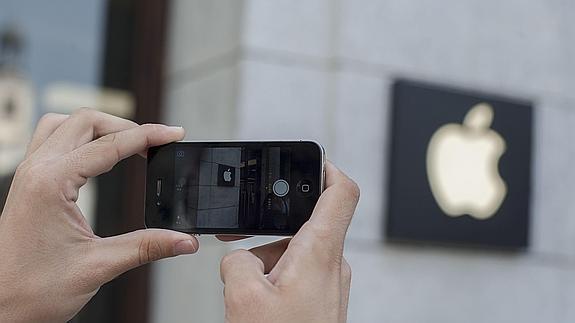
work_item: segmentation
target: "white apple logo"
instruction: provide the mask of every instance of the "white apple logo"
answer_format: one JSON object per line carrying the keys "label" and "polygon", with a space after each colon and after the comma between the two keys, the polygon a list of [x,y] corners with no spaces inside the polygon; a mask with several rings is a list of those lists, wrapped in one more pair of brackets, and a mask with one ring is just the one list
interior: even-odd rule
{"label": "white apple logo", "polygon": [[231,169],[227,169],[223,174],[224,181],[229,182],[231,182],[232,179],[231,174]]}
{"label": "white apple logo", "polygon": [[498,133],[490,129],[494,114],[491,106],[486,103],[481,103],[474,106],[468,111],[462,124],[447,124],[438,129],[431,138],[427,151],[427,173],[433,195],[440,207],[447,215],[455,217],[467,214],[477,219],[487,219],[491,217],[497,212],[507,193],[507,188],[498,171],[498,162],[506,148],[505,141]]}

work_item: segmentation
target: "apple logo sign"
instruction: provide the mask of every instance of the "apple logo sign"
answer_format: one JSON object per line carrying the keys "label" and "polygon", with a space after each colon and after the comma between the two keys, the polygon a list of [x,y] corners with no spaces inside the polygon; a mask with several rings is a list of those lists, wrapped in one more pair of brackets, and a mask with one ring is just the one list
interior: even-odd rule
{"label": "apple logo sign", "polygon": [[490,218],[497,212],[507,193],[507,187],[500,175],[498,169],[499,160],[506,149],[506,143],[498,133],[490,128],[494,115],[493,108],[488,103],[478,103],[467,112],[462,124],[449,123],[438,129],[433,135],[428,145],[426,163],[429,183],[434,197],[441,209],[449,216],[457,217],[467,214],[476,219],[483,220]]}
{"label": "apple logo sign", "polygon": [[229,167],[225,172],[224,170],[223,177],[225,182],[231,182],[232,178],[231,173],[231,171]]}
{"label": "apple logo sign", "polygon": [[230,166],[231,165],[218,164],[218,174],[213,176],[217,176],[217,185],[219,186],[230,187],[234,187],[236,184],[236,179],[235,181],[236,173],[236,167]]}
{"label": "apple logo sign", "polygon": [[524,249],[529,243],[531,202],[532,154],[533,123],[536,110],[530,101],[520,98],[508,97],[506,93],[489,93],[479,89],[467,89],[416,80],[397,79],[392,83],[389,120],[389,142],[384,144],[383,153],[388,159],[382,167],[387,168],[382,179],[384,183],[383,196],[385,200],[382,225],[384,240],[394,243],[413,242],[451,244],[459,246],[515,248]]}

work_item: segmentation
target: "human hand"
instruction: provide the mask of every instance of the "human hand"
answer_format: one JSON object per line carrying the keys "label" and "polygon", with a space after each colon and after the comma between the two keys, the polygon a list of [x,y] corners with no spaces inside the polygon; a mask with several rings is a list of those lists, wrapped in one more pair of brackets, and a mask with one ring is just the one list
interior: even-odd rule
{"label": "human hand", "polygon": [[224,283],[224,294],[226,313],[226,322],[232,323],[285,322],[346,322],[351,275],[351,268],[343,256],[344,238],[359,199],[359,190],[356,184],[329,162],[327,168],[327,187],[321,196],[310,219],[293,238],[254,248],[249,251],[237,250],[225,256],[221,263],[221,276]]}
{"label": "human hand", "polygon": [[17,169],[0,221],[0,322],[67,322],[97,293],[100,286],[130,269],[161,258],[197,252],[198,241],[190,235],[166,230],[143,230],[108,238],[101,238],[95,235],[76,204],[79,188],[85,184],[88,178],[97,176],[108,171],[121,160],[137,153],[144,154],[149,147],[183,139],[184,129],[150,124],[140,126],[133,122],[88,109],[82,109],[70,116],[51,114],[44,116],[38,126],[29,145],[25,159]]}

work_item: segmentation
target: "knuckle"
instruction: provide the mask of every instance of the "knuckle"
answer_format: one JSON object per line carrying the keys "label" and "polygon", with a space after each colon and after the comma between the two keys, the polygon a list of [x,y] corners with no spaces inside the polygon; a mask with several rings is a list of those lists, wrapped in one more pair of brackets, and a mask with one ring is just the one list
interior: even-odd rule
{"label": "knuckle", "polygon": [[88,126],[95,120],[98,113],[100,113],[96,110],[91,108],[85,107],[83,107],[76,110],[71,114],[71,119],[75,121],[73,122],[79,123],[83,125]]}
{"label": "knuckle", "polygon": [[95,142],[98,144],[103,144],[110,143],[115,141],[115,133],[109,133],[96,139]]}
{"label": "knuckle", "polygon": [[72,115],[76,117],[80,117],[83,118],[92,116],[98,112],[95,109],[87,107],[82,107],[74,111]]}
{"label": "knuckle", "polygon": [[234,262],[238,261],[237,260],[247,256],[246,254],[248,251],[239,249],[241,250],[235,250],[225,255],[222,259],[220,264],[221,272],[223,273],[228,268],[232,267]]}
{"label": "knuckle", "polygon": [[70,177],[74,175],[82,175],[83,167],[86,160],[90,158],[96,158],[90,154],[85,147],[83,149],[70,152],[61,157],[61,163],[63,170],[64,168]]}
{"label": "knuckle", "polygon": [[235,251],[234,252],[227,254],[223,257],[220,263],[220,268],[222,273],[229,267],[231,262],[233,262],[234,255]]}
{"label": "knuckle", "polygon": [[96,141],[101,144],[113,143],[113,144],[117,143],[118,138],[117,133],[111,133],[97,139]]}
{"label": "knuckle", "polygon": [[55,113],[47,113],[42,116],[38,122],[37,130],[38,129],[47,127],[51,127],[54,124],[58,122],[63,116],[63,115]]}
{"label": "knuckle", "polygon": [[141,265],[145,264],[161,259],[164,253],[162,248],[159,242],[148,238],[143,238],[140,242],[138,249],[138,264]]}
{"label": "knuckle", "polygon": [[107,152],[107,154],[112,161],[112,165],[117,164],[121,159],[120,142],[120,138],[118,133],[111,133],[102,137],[101,137],[95,141],[97,145],[101,146],[93,149],[99,152],[103,151]]}
{"label": "knuckle", "polygon": [[359,201],[361,192],[359,187],[357,183],[351,179],[348,179],[342,183],[343,188],[355,202]]}
{"label": "knuckle", "polygon": [[341,268],[342,278],[343,278],[345,282],[347,282],[351,281],[352,273],[352,269],[350,265],[347,260],[343,257],[342,258],[342,263]]}
{"label": "knuckle", "polygon": [[93,127],[94,123],[98,120],[100,115],[103,114],[103,113],[95,109],[86,107],[82,107],[82,108],[76,110],[72,113],[71,118],[76,122],[81,124],[87,127]]}

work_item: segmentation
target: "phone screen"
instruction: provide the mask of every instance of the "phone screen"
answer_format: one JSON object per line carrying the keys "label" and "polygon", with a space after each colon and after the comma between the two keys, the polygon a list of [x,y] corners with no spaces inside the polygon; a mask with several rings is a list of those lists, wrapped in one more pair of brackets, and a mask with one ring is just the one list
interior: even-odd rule
{"label": "phone screen", "polygon": [[323,188],[323,149],[318,144],[311,142],[249,142],[189,143],[181,142],[151,149],[149,153],[146,204],[146,222],[149,227],[158,227],[197,233],[272,234],[283,235],[294,234],[309,218]]}

